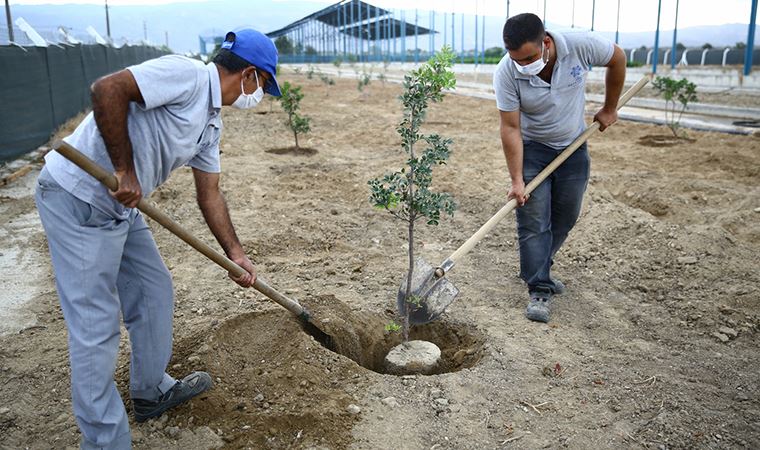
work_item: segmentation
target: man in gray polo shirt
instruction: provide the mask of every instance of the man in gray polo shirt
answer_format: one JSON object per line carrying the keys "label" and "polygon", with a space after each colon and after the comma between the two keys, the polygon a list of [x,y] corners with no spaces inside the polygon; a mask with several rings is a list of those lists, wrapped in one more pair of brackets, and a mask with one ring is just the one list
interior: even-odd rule
{"label": "man in gray polo shirt", "polygon": [[563,150],[584,131],[585,77],[591,66],[607,67],[604,105],[594,117],[602,131],[617,120],[617,104],[624,84],[626,65],[625,55],[619,47],[593,33],[583,32],[558,33],[545,31],[542,21],[535,14],[525,13],[508,18],[503,30],[503,37],[508,53],[500,62],[494,75],[493,84],[500,116],[500,134],[511,180],[508,198],[517,200],[518,208],[516,212],[520,255],[520,276],[527,284],[530,298],[526,312],[527,319],[548,323],[552,296],[563,292],[565,286],[550,274],[553,258],[565,240],[580,214],[583,194],[589,180],[590,158],[585,143],[527,198],[524,187]]}
{"label": "man in gray polo shirt", "polygon": [[60,301],[68,329],[73,409],[82,435],[81,448],[130,449],[131,443],[127,414],[113,379],[119,347],[120,315],[128,331],[131,345],[130,394],[138,423],[157,416],[212,387],[210,375],[196,371],[178,381],[165,372],[170,359],[172,343],[173,289],[170,274],[163,262],[151,234],[135,204],[168,179],[174,169],[190,165],[195,179],[198,204],[208,225],[227,255],[249,273],[233,280],[246,288],[255,282],[255,270],[237,238],[219,184],[220,170],[219,143],[222,126],[220,111],[223,104],[245,109],[256,106],[266,92],[277,97],[280,93],[275,76],[278,54],[271,40],[251,28],[228,33],[221,49],[210,64],[175,55],[165,56],[101,78],[92,85],[93,112],[65,140],[118,177],[119,191],[112,192],[56,152],[49,153],[38,181],[36,200],[48,241]]}

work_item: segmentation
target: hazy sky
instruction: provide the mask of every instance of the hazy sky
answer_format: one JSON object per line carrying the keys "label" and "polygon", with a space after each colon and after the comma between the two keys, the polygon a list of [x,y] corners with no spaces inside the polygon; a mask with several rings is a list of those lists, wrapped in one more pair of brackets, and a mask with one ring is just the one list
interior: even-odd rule
{"label": "hazy sky", "polygon": [[[685,0],[680,2],[678,21],[678,28],[706,25],[720,25],[730,23],[748,23],[751,9],[751,0]],[[450,11],[474,14],[477,7],[477,13],[505,17],[507,12],[507,0],[368,0],[370,4],[389,9],[424,10],[434,9],[439,12]],[[620,0],[620,31],[627,32],[654,30],[656,24],[658,0]],[[586,28],[591,26],[592,0],[546,0],[546,18],[548,22],[570,26],[574,22],[575,26]],[[615,30],[617,10],[617,0],[596,0],[595,29],[602,31]],[[543,17],[544,0],[510,0],[510,14],[521,12],[533,12]],[[674,25],[676,0],[662,0],[661,28],[672,29]],[[59,4],[76,3],[103,4],[105,0],[11,0],[10,4]],[[181,2],[174,0],[110,0],[108,5],[155,4],[201,2],[206,0],[185,0]],[[336,2],[325,0],[305,0],[315,2],[315,10]],[[254,0],[264,9],[269,2],[285,3],[290,0]]]}

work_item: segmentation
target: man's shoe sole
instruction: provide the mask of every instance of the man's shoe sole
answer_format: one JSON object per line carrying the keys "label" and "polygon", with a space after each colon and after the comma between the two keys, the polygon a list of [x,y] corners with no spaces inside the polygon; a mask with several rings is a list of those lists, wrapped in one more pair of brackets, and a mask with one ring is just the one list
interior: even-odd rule
{"label": "man's shoe sole", "polygon": [[210,375],[204,372],[194,372],[182,380],[183,382],[192,376],[197,374],[201,379],[196,382],[196,386],[199,383],[207,385],[205,387],[189,396],[182,399],[177,399],[173,398],[166,402],[165,404],[157,406],[157,408],[148,413],[138,413],[136,408],[134,408],[135,422],[142,423],[152,418],[158,417],[168,410],[180,405],[209,390],[213,385]]}

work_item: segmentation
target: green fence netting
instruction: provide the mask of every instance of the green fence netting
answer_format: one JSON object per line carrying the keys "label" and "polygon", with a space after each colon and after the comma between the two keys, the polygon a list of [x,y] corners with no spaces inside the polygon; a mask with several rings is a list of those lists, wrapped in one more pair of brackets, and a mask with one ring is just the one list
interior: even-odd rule
{"label": "green fence netting", "polygon": [[90,106],[89,85],[99,77],[165,54],[162,50],[147,46],[114,48],[98,45],[36,47],[0,46],[0,162],[15,158],[34,149],[47,142],[54,130],[69,119]]}

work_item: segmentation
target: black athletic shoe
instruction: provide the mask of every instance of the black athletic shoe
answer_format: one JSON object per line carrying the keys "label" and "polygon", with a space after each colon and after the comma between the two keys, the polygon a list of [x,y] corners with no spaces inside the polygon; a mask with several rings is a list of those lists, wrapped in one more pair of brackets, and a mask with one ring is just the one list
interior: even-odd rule
{"label": "black athletic shoe", "polygon": [[167,410],[183,403],[211,388],[213,384],[211,378],[208,373],[200,371],[192,373],[176,383],[169,391],[160,396],[158,400],[154,401],[139,399],[133,399],[133,404],[136,422],[144,422],[151,418],[158,417]]}

